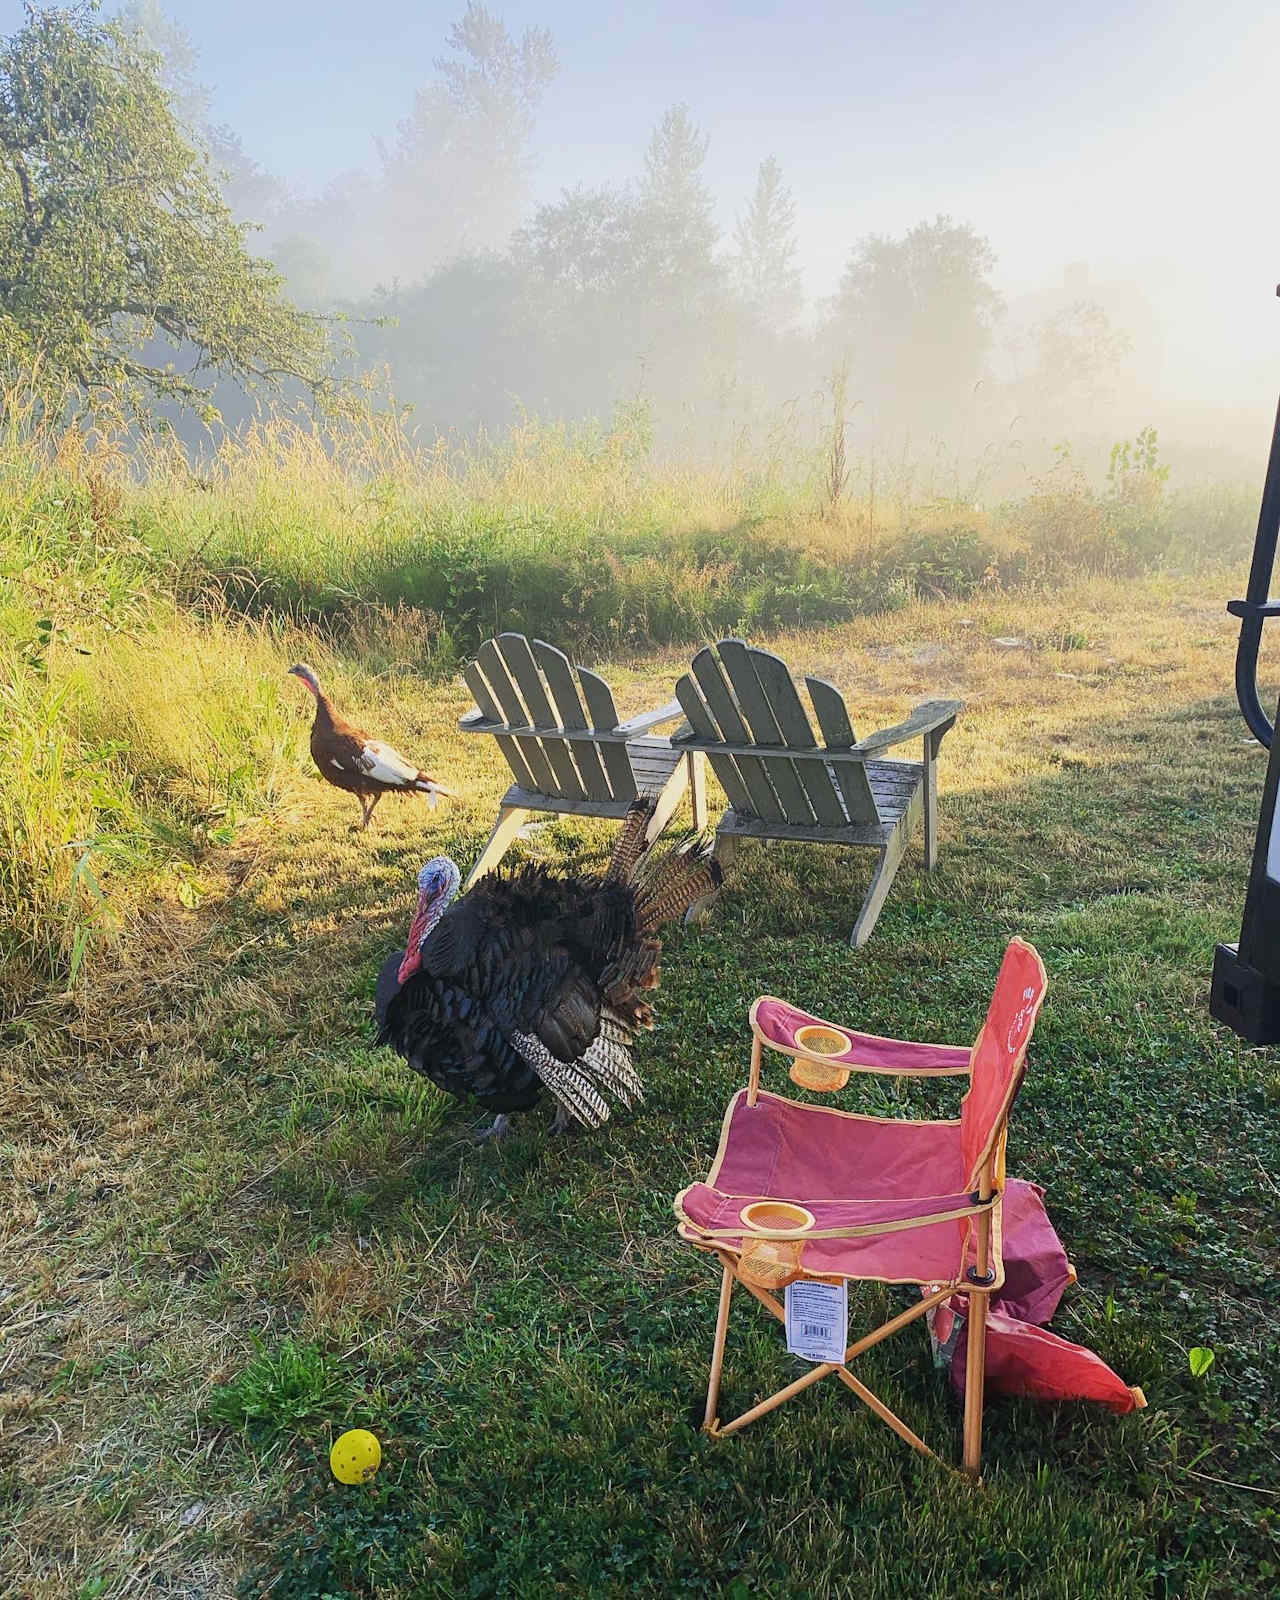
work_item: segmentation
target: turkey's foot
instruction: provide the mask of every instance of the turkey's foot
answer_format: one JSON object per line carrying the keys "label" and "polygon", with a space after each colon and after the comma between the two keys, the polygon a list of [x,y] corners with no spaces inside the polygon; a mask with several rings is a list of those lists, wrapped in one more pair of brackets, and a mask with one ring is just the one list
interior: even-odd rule
{"label": "turkey's foot", "polygon": [[557,1104],[555,1115],[549,1130],[551,1134],[566,1134],[578,1131],[579,1125],[563,1105]]}
{"label": "turkey's foot", "polygon": [[476,1142],[484,1142],[491,1139],[497,1140],[509,1136],[512,1131],[510,1119],[506,1114],[498,1114],[490,1126],[477,1132],[475,1136]]}

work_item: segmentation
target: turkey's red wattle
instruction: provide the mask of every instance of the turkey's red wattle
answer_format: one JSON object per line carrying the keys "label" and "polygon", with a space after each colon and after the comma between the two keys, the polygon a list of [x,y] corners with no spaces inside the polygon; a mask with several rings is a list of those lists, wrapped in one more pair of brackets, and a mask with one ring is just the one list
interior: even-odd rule
{"label": "turkey's red wattle", "polygon": [[421,960],[420,945],[424,929],[430,910],[428,897],[424,894],[419,897],[418,905],[408,933],[404,958],[401,963],[398,974],[398,979],[401,985],[420,968]]}

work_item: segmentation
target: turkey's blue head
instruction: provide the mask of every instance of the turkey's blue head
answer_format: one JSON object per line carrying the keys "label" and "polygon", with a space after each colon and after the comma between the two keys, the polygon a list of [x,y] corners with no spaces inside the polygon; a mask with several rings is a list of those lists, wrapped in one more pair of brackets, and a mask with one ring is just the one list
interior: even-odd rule
{"label": "turkey's blue head", "polygon": [[438,856],[424,865],[418,875],[418,903],[407,939],[405,952],[398,974],[398,981],[402,984],[420,968],[422,946],[457,894],[460,886],[460,872],[454,861],[446,856]]}
{"label": "turkey's blue head", "polygon": [[291,666],[288,670],[288,675],[294,675],[300,678],[317,699],[321,696],[321,690],[318,678],[313,668],[305,663],[298,663]]}

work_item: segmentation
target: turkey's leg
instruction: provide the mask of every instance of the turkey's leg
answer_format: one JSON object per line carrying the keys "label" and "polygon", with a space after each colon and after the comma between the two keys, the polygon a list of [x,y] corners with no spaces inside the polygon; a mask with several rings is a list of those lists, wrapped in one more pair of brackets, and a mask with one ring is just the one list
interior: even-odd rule
{"label": "turkey's leg", "polygon": [[381,797],[381,793],[376,793],[370,798],[364,813],[364,817],[361,829],[362,832],[366,830],[371,819],[374,811]]}
{"label": "turkey's leg", "polygon": [[574,1118],[563,1105],[557,1103],[554,1119],[549,1130],[551,1134],[561,1134],[569,1132],[575,1129],[576,1125]]}
{"label": "turkey's leg", "polygon": [[477,1142],[482,1142],[489,1139],[499,1139],[509,1135],[511,1131],[510,1120],[506,1114],[497,1114],[492,1125],[478,1132],[476,1136]]}

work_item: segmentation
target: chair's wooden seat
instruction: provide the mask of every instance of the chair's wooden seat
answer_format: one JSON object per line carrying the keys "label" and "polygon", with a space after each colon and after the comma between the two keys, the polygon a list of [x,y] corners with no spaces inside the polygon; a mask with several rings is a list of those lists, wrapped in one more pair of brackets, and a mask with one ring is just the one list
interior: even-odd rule
{"label": "chair's wooden seat", "polygon": [[[699,651],[675,690],[691,731],[675,735],[675,744],[705,752],[730,804],[717,825],[717,841],[730,842],[744,838],[877,847],[882,856],[853,930],[852,943],[858,947],[869,937],[895,873],[909,833],[923,812],[927,866],[936,862],[936,759],[941,740],[962,707],[959,701],[937,701],[921,706],[903,723],[857,741],[842,695],[831,683],[811,676],[805,682],[822,741],[821,745],[788,668],[777,656],[733,638]],[[884,751],[915,736],[924,740],[924,760],[919,763],[880,759]]]}
{"label": "chair's wooden seat", "polygon": [[[503,807],[620,819],[625,816],[631,802],[630,798],[582,799],[546,794],[523,787],[517,783],[509,788],[501,803]],[[687,755],[667,742],[638,741],[627,746],[638,794],[660,796]]]}
{"label": "chair's wooden seat", "polygon": [[751,814],[742,814],[731,806],[717,825],[717,831],[733,837],[767,839],[805,843],[836,843],[854,846],[883,844],[900,824],[913,825],[921,802],[924,777],[924,764],[900,762],[867,762],[865,769],[879,818],[873,822],[848,820],[848,809],[833,780],[833,787],[845,819],[844,825],[781,822],[767,821]]}

